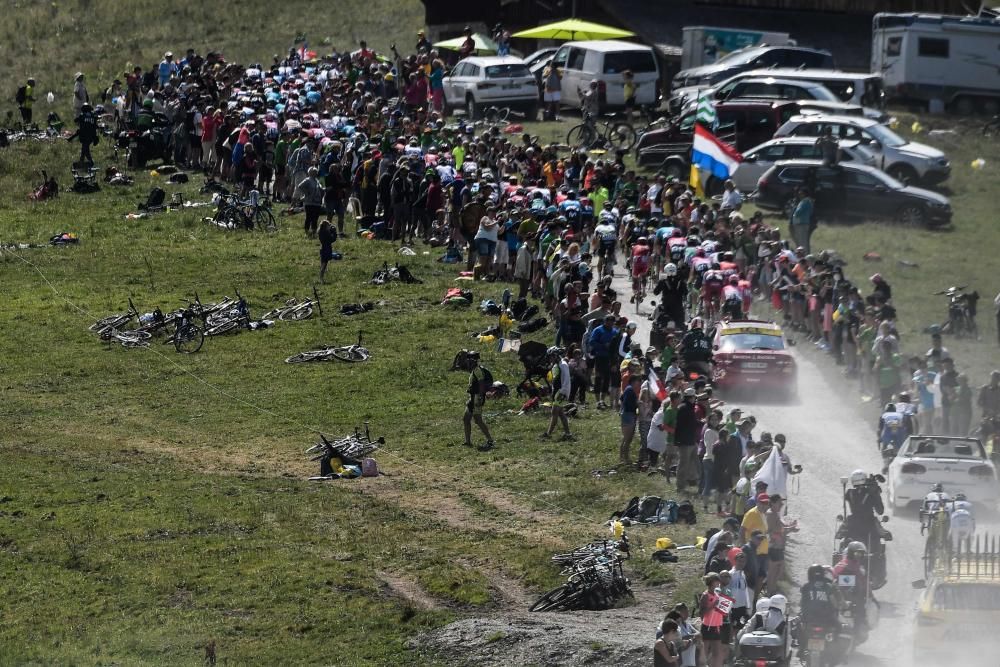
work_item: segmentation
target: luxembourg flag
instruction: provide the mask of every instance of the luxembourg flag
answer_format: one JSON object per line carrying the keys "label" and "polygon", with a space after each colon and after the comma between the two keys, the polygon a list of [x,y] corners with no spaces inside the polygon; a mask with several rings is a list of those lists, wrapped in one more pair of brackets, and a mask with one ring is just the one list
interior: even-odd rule
{"label": "luxembourg flag", "polygon": [[700,124],[696,122],[692,150],[692,165],[697,167],[702,173],[709,173],[721,180],[727,179],[742,160],[742,155],[731,146],[723,142],[716,137],[707,129]]}
{"label": "luxembourg flag", "polygon": [[661,402],[665,401],[668,395],[665,387],[659,379],[655,372],[651,367],[648,374],[648,380],[651,391],[655,393],[657,400]]}

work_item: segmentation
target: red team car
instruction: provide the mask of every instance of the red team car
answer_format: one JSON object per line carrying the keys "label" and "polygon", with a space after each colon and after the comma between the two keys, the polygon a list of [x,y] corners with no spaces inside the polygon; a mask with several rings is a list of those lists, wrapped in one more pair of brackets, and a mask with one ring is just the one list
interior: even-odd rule
{"label": "red team car", "polygon": [[781,327],[773,322],[758,320],[719,322],[713,337],[713,352],[715,383],[719,389],[732,391],[746,388],[754,390],[769,391],[788,398],[796,394],[796,365],[783,334]]}

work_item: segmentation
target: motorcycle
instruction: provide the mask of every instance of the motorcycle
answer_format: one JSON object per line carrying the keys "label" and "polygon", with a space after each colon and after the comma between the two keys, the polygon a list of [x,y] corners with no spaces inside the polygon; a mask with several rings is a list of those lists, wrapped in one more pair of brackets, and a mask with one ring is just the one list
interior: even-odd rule
{"label": "motorcycle", "polygon": [[757,667],[761,666],[774,667],[787,667],[791,661],[791,648],[788,638],[792,631],[787,630],[781,634],[764,630],[759,630],[744,633],[739,639],[737,646],[737,653],[732,662],[733,667]]}
{"label": "motorcycle", "polygon": [[976,305],[980,297],[977,291],[969,293],[964,292],[966,286],[953,286],[934,294],[947,296],[949,300],[948,307],[948,319],[940,328],[943,333],[949,333],[959,337],[967,336],[975,338],[979,334],[975,320],[976,312]]}
{"label": "motorcycle", "polygon": [[[887,584],[887,571],[885,543],[892,540],[892,533],[877,526],[877,530],[864,530],[860,521],[851,521],[852,517],[848,512],[846,497],[847,478],[842,476],[841,481],[844,494],[843,514],[837,516],[837,528],[835,534],[835,547],[831,564],[836,565],[850,542],[857,541],[865,544],[869,560],[868,564],[869,582],[871,590],[878,590]],[[867,483],[874,486],[881,495],[881,488],[877,485],[886,481],[882,474],[870,475]],[[880,523],[888,523],[889,516],[881,516]]]}
{"label": "motorcycle", "polygon": [[144,168],[149,161],[160,160],[165,164],[171,163],[173,157],[171,145],[171,137],[170,124],[166,116],[161,113],[155,113],[153,126],[145,131],[134,129],[125,130],[118,135],[118,146],[123,149],[127,148],[130,161],[128,166],[134,168]]}
{"label": "motorcycle", "polygon": [[838,622],[837,627],[824,627],[817,624],[802,625],[799,630],[800,643],[799,654],[799,660],[804,667],[832,667],[845,661],[853,650],[854,642],[853,623]]}

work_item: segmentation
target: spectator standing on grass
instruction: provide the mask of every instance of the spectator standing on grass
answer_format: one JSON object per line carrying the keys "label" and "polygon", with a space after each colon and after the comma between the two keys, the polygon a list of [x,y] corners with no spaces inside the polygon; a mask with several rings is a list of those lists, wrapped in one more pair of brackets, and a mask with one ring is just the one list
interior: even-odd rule
{"label": "spectator standing on grass", "polygon": [[813,199],[810,192],[800,188],[798,194],[798,200],[793,210],[790,221],[790,229],[793,240],[797,246],[801,246],[806,253],[810,253],[810,240],[814,227],[815,212]]}
{"label": "spectator standing on grass", "polygon": [[893,395],[900,390],[900,371],[902,364],[901,356],[895,351],[891,340],[887,339],[877,343],[878,347],[874,359],[874,366],[877,377],[881,405],[891,402]]}
{"label": "spectator standing on grass", "polygon": [[16,96],[16,100],[22,119],[23,125],[30,125],[32,122],[32,110],[35,99],[34,97],[36,82],[34,78],[28,78],[23,88],[18,90]]}
{"label": "spectator standing on grass", "polygon": [[468,397],[463,418],[464,436],[465,434],[464,446],[472,446],[471,435],[471,427],[474,420],[486,438],[486,443],[479,448],[484,451],[494,448],[494,442],[482,414],[487,392],[490,384],[489,379],[491,375],[487,369],[481,365],[478,353],[473,353],[473,359],[475,364],[470,373],[469,384],[467,390]]}
{"label": "spectator standing on grass", "polygon": [[305,213],[304,230],[307,236],[312,237],[316,236],[318,220],[323,211],[324,189],[318,179],[318,168],[310,167],[305,178],[296,186],[294,194],[295,198],[302,198]]}
{"label": "spectator standing on grass", "polygon": [[93,166],[94,162],[91,155],[90,146],[98,144],[98,132],[97,119],[89,103],[85,103],[82,107],[80,112],[76,117],[77,131],[67,138],[67,141],[72,141],[75,137],[81,143],[81,151],[79,161],[81,165]]}
{"label": "spectator standing on grass", "polygon": [[698,485],[697,454],[697,440],[701,426],[696,415],[695,404],[696,390],[692,387],[687,387],[683,393],[683,400],[678,408],[674,435],[678,456],[677,475],[676,486],[678,494],[683,495],[688,485]]}
{"label": "spectator standing on grass", "polygon": [[320,275],[320,282],[325,284],[325,274],[327,270],[328,264],[333,258],[333,244],[337,239],[337,233],[328,219],[324,219],[320,225],[318,233],[318,239],[320,243],[320,258],[321,262]]}
{"label": "spectator standing on grass", "polygon": [[620,408],[622,438],[619,453],[619,463],[626,466],[631,465],[631,447],[637,425],[639,404],[639,394],[643,379],[641,375],[637,374],[630,377],[627,385],[621,395]]}
{"label": "spectator standing on grass", "polygon": [[82,112],[82,107],[90,102],[88,92],[85,85],[85,75],[81,72],[77,72],[75,76],[73,104],[75,113],[78,115]]}

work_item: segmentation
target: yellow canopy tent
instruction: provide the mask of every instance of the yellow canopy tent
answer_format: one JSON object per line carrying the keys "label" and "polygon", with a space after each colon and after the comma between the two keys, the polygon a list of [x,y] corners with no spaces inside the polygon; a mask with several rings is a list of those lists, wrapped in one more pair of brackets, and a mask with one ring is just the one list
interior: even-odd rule
{"label": "yellow canopy tent", "polygon": [[[496,43],[488,37],[479,33],[474,33],[472,37],[476,45],[474,51],[474,55],[495,55],[498,51],[498,47]],[[464,36],[454,38],[435,43],[433,46],[439,48],[457,51],[460,49],[465,40]]]}
{"label": "yellow canopy tent", "polygon": [[636,34],[626,30],[577,19],[566,19],[553,23],[544,25],[514,33],[511,37],[533,39],[572,40],[584,41],[589,40],[614,39],[634,36]]}

